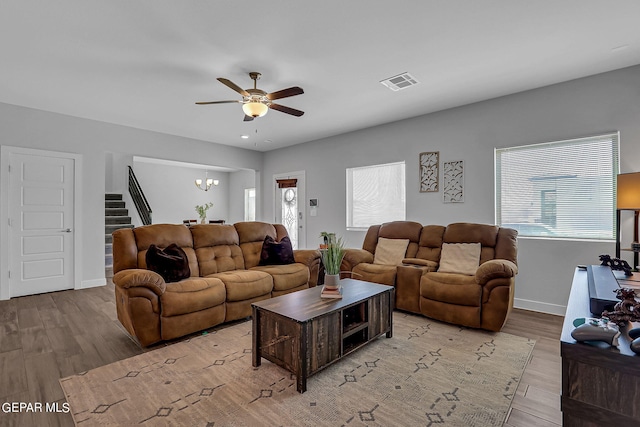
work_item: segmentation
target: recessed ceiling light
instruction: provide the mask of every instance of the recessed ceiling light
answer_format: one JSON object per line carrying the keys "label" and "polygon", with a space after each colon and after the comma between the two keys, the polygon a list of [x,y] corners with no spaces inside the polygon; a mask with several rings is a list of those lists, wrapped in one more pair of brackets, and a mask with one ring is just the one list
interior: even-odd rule
{"label": "recessed ceiling light", "polygon": [[241,135],[240,137],[243,139],[248,139],[249,137],[249,135]]}

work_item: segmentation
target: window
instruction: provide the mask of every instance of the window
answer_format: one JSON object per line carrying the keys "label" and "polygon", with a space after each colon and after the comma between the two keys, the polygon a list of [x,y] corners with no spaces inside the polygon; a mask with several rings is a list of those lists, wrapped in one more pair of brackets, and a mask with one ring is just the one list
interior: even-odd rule
{"label": "window", "polygon": [[520,236],[590,239],[613,239],[615,227],[615,188],[619,165],[618,157],[619,143],[618,132],[599,136],[509,148],[495,149],[496,223],[503,226],[517,229]]}
{"label": "window", "polygon": [[256,192],[255,188],[246,188],[244,191],[244,221],[255,221],[255,200]]}
{"label": "window", "polygon": [[405,162],[384,164],[346,169],[347,192],[347,230],[359,230],[366,229],[371,225],[398,220],[405,220],[406,214],[405,191]]}

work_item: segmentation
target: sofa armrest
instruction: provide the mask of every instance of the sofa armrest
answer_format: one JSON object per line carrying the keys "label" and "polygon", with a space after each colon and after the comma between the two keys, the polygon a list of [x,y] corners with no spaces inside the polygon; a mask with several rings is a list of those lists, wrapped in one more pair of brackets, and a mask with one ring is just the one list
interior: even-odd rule
{"label": "sofa armrest", "polygon": [[436,271],[438,267],[438,263],[434,262],[434,261],[417,258],[406,258],[402,260],[402,264],[411,266],[420,267],[428,267],[428,271]]}
{"label": "sofa armrest", "polygon": [[341,271],[352,271],[354,267],[358,264],[363,263],[373,263],[374,258],[373,254],[366,250],[362,249],[345,249],[345,254],[341,266]]}
{"label": "sofa armrest", "polygon": [[501,259],[493,259],[495,260],[490,260],[480,265],[476,272],[476,280],[479,285],[484,285],[493,279],[502,278],[514,278],[518,271],[516,264],[510,261]]}
{"label": "sofa armrest", "polygon": [[321,255],[319,250],[307,249],[303,249],[299,250],[294,250],[294,260],[298,263],[304,264],[308,267],[309,271],[309,281],[308,283],[309,287],[313,287],[317,286],[319,278],[320,263],[320,259]]}
{"label": "sofa armrest", "polygon": [[294,257],[295,262],[303,264],[310,268],[315,262],[319,262],[320,256],[320,251],[311,249],[301,249],[293,251]]}
{"label": "sofa armrest", "polygon": [[160,296],[165,292],[166,284],[162,276],[150,270],[142,269],[127,269],[120,271],[114,275],[113,279],[114,285],[125,289],[135,287],[144,287],[149,289],[157,295]]}

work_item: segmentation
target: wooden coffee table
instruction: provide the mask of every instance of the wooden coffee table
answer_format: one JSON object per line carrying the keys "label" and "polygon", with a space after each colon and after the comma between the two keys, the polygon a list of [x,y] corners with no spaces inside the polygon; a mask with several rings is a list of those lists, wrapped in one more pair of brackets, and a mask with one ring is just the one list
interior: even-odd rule
{"label": "wooden coffee table", "polygon": [[288,370],[296,375],[298,392],[302,393],[306,391],[307,378],[385,333],[389,339],[392,335],[392,314],[395,296],[393,287],[351,279],[343,279],[341,283],[343,288],[343,299],[324,299],[320,298],[321,286],[291,293],[252,304],[252,363],[254,367],[260,366],[262,357]]}

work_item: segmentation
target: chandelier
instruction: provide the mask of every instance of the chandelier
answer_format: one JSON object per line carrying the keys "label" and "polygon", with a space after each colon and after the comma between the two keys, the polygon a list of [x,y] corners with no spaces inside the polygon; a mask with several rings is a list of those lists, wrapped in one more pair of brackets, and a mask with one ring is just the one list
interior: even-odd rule
{"label": "chandelier", "polygon": [[[205,172],[205,180],[200,179],[196,179],[195,182],[196,187],[204,191],[208,191],[211,187],[212,185],[217,186],[219,185],[219,180],[210,178],[208,178],[208,174],[209,173]],[[202,185],[204,181],[205,186],[203,189]]]}

